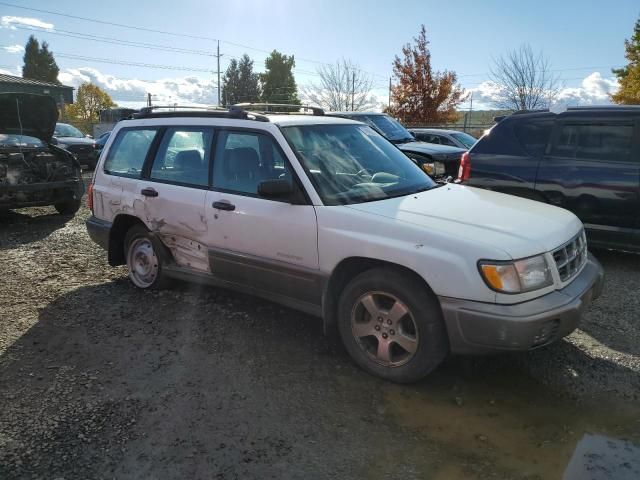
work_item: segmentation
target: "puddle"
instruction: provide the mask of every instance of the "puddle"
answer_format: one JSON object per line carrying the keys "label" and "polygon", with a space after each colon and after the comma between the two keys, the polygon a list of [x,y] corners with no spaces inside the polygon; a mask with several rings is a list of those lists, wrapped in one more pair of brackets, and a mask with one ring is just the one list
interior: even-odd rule
{"label": "puddle", "polygon": [[[562,398],[518,372],[482,372],[469,378],[454,367],[448,367],[436,373],[425,382],[413,387],[390,385],[384,387],[385,409],[391,420],[413,434],[416,440],[406,456],[422,474],[416,477],[453,480],[461,479],[506,478],[512,479],[614,480],[640,479],[640,409],[637,405],[596,402],[590,404],[578,403]],[[434,445],[438,449],[436,466],[432,462]]]}

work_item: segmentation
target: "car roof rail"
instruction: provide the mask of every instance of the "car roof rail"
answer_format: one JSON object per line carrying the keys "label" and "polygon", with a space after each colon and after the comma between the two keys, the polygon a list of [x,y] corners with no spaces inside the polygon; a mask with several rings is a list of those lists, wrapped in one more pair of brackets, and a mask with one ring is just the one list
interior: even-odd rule
{"label": "car roof rail", "polygon": [[[324,110],[320,107],[308,105],[287,104],[275,103],[238,103],[233,106],[248,110],[254,111],[257,110],[261,113],[266,114],[298,114],[305,113],[304,111],[310,111],[313,116],[324,116],[325,114]],[[292,111],[274,111],[273,108],[280,109],[286,108],[294,110]],[[303,112],[299,111],[303,109]]]}
{"label": "car roof rail", "polygon": [[248,112],[243,109],[236,106],[231,106],[227,108],[216,106],[168,105],[155,105],[142,108],[131,116],[132,119],[154,118],[165,117],[210,117],[251,120],[267,122],[270,121],[266,116],[251,112]]}

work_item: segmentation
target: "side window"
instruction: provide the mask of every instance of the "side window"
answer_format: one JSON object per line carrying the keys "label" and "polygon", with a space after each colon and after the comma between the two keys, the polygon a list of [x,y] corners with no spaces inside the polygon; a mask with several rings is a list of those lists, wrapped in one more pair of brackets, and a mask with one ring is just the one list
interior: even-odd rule
{"label": "side window", "polygon": [[633,131],[633,125],[584,125],[580,127],[576,156],[579,158],[612,161],[628,162],[631,158],[631,154]]}
{"label": "side window", "polygon": [[588,125],[586,124],[578,125],[564,124],[558,138],[552,150],[552,155],[556,156],[607,161],[616,161],[627,162],[631,160],[631,154],[633,131],[633,125],[595,124]]}
{"label": "side window", "polygon": [[[514,129],[515,135],[527,153],[533,156],[540,156],[544,154],[553,126],[553,121],[522,121],[515,124]],[[567,134],[566,142],[566,147],[571,148],[571,131],[563,131],[562,134]]]}
{"label": "side window", "polygon": [[448,138],[444,136],[439,136],[440,140],[440,143],[443,145],[452,146],[456,147],[457,146],[453,141]]}
{"label": "side window", "polygon": [[266,135],[252,132],[222,131],[219,135],[216,144],[213,173],[213,188],[242,194],[257,195],[258,184],[262,181],[267,179],[290,178],[290,173],[288,164],[282,156],[273,139]]}
{"label": "side window", "polygon": [[208,186],[210,148],[212,137],[212,130],[207,128],[196,128],[184,127],[182,128],[171,128],[167,130],[161,143],[153,163],[150,175],[150,180],[158,180],[204,187]]}
{"label": "side window", "polygon": [[157,132],[157,129],[134,129],[120,130],[109,151],[104,164],[104,172],[109,174],[134,178],[139,178],[141,173],[144,162],[152,142]]}

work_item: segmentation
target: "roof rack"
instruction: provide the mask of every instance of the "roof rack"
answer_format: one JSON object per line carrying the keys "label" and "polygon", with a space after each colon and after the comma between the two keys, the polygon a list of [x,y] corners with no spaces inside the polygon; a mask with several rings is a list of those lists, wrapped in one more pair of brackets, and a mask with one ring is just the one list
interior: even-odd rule
{"label": "roof rack", "polygon": [[137,113],[132,114],[131,118],[136,119],[166,117],[203,117],[208,116],[221,118],[242,119],[269,122],[268,118],[263,115],[245,111],[237,106],[230,106],[229,108],[217,107],[218,106],[209,107],[186,105],[187,106],[173,105],[155,105],[141,108]]}
{"label": "roof rack", "polygon": [[[307,105],[288,104],[270,103],[238,103],[233,106],[247,110],[248,109],[253,111],[257,109],[260,113],[279,114],[299,114],[305,112],[300,112],[300,110],[307,111],[311,111],[312,115],[317,116],[323,116],[325,113],[323,109],[319,107]],[[289,112],[285,111],[274,111],[273,109],[284,109],[288,108],[294,110]]]}

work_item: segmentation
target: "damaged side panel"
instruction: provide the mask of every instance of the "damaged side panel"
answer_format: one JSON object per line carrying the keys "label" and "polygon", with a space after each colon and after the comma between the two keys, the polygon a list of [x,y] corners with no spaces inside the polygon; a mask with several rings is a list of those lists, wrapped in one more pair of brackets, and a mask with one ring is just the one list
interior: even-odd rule
{"label": "damaged side panel", "polygon": [[[108,192],[101,192],[96,195],[94,204],[97,211],[108,209],[108,217],[113,219],[120,214],[132,215],[143,221],[147,228],[161,240],[171,253],[174,260],[178,265],[204,272],[210,272],[207,244],[209,229],[208,221],[204,213],[205,190],[136,179],[121,179],[121,186],[111,185]],[[157,193],[156,197],[141,196],[142,189],[154,189]]]}

